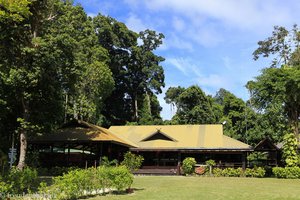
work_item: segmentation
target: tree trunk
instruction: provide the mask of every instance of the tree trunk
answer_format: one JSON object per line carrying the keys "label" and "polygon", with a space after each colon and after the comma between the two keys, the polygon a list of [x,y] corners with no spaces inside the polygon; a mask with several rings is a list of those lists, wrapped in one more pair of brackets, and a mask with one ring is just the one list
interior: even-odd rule
{"label": "tree trunk", "polygon": [[[20,135],[20,148],[19,161],[17,167],[18,169],[23,170],[26,164],[26,160],[27,144],[27,130],[23,127],[23,124],[21,124]],[[29,119],[29,103],[27,100],[26,103],[23,96],[21,99],[21,101],[23,109],[23,118],[24,122],[22,123],[27,123]]]}
{"label": "tree trunk", "polygon": [[300,142],[299,133],[299,117],[300,117],[296,109],[294,110],[292,110],[291,113],[291,119],[290,117],[291,125],[292,129],[295,136],[298,142]]}
{"label": "tree trunk", "polygon": [[25,163],[27,148],[27,143],[26,130],[24,129],[23,128],[20,134],[20,150],[19,161],[17,167],[18,169],[23,170],[24,166],[25,168],[26,162]]}
{"label": "tree trunk", "polygon": [[299,144],[300,140],[299,135],[299,121],[298,120],[293,123],[294,124],[293,127],[293,131],[296,138]]}
{"label": "tree trunk", "polygon": [[148,104],[147,104],[150,116],[152,116],[151,107],[151,102],[150,97],[147,91],[146,92],[147,99],[148,103],[147,101]]}
{"label": "tree trunk", "polygon": [[138,104],[137,97],[135,94],[134,103],[134,115],[136,116],[134,116],[136,123],[138,120]]}
{"label": "tree trunk", "polygon": [[67,113],[68,107],[68,95],[66,92],[65,99],[65,110],[64,123],[68,122],[67,121],[67,115],[68,111]]}

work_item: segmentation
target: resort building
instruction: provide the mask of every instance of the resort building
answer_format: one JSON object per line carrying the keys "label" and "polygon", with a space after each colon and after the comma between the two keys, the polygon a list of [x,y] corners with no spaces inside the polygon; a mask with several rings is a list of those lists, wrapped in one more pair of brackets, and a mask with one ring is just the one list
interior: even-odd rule
{"label": "resort building", "polygon": [[206,160],[212,159],[216,162],[218,167],[240,167],[245,168],[247,163],[246,160],[247,154],[254,150],[251,146],[224,135],[222,124],[204,125],[160,125],[138,126],[112,126],[108,129],[103,128],[80,120],[73,120],[63,126],[54,133],[43,136],[30,141],[30,147],[32,151],[37,150],[40,152],[40,159],[44,166],[94,166],[101,164],[101,157],[106,156],[110,159],[115,159],[121,161],[125,152],[129,151],[143,156],[145,160],[140,171],[142,173],[150,169],[155,170],[166,170],[176,173],[183,159],[187,157],[194,157],[199,165],[204,164]]}

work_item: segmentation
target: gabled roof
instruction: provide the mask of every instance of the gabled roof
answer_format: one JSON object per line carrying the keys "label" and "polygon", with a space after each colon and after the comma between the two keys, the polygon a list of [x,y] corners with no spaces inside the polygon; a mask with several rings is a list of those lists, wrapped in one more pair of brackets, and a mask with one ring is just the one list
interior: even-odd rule
{"label": "gabled roof", "polygon": [[[121,138],[123,138],[132,142],[137,145],[137,149],[145,150],[150,149],[185,149],[220,150],[250,150],[253,148],[246,144],[239,141],[223,135],[223,129],[222,125],[217,124],[215,125],[161,125],[139,126],[112,126],[108,129],[114,133]],[[164,137],[160,138],[159,137],[151,140],[150,138],[156,134],[158,129]]]}
{"label": "gabled roof", "polygon": [[93,141],[108,141],[120,144],[125,146],[132,147],[136,147],[136,145],[131,142],[126,140],[127,139],[122,139],[109,131],[108,129],[79,120],[73,120],[65,124],[59,129],[53,133],[45,135],[38,137],[30,141],[33,142],[72,142],[76,141],[80,142]]}
{"label": "gabled roof", "polygon": [[153,133],[141,140],[141,142],[149,141],[158,140],[163,140],[177,142],[177,141],[161,131],[160,129],[157,129],[157,131]]}
{"label": "gabled roof", "polygon": [[264,151],[275,150],[279,150],[279,148],[268,138],[266,138],[262,140],[254,147],[254,150],[259,151]]}

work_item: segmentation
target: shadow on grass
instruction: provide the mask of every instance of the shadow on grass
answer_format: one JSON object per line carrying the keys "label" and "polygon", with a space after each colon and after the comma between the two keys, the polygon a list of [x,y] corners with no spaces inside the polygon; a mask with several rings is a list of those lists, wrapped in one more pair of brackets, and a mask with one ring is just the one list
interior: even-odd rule
{"label": "shadow on grass", "polygon": [[100,194],[94,194],[86,195],[82,197],[79,198],[81,199],[87,199],[92,198],[98,196],[114,195],[116,196],[127,195],[134,194],[135,191],[142,191],[146,189],[143,188],[130,188],[130,190],[127,189],[123,191],[113,191],[107,192]]}

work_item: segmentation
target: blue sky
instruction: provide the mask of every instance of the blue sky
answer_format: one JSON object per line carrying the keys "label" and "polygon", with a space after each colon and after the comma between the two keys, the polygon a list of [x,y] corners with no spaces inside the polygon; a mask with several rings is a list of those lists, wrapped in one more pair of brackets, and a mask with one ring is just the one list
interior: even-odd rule
{"label": "blue sky", "polygon": [[[257,47],[257,41],[265,39],[270,36],[275,25],[284,26],[290,29],[293,24],[300,24],[300,1],[294,0],[179,0],[75,0],[76,3],[80,3],[88,14],[93,17],[99,13],[110,16],[126,24],[129,29],[138,32],[147,29],[151,29],[164,34],[165,39],[163,44],[155,53],[162,56],[166,59],[162,64],[165,71],[165,80],[166,86],[163,91],[165,92],[170,86],[180,86],[187,87],[193,85],[199,85],[206,94],[214,95],[221,88],[227,89],[237,96],[246,100],[250,97],[245,87],[245,83],[260,74],[260,70],[270,64],[270,59],[262,59],[258,61],[253,61],[252,53]],[[169,105],[164,102],[164,93],[158,96],[163,110],[161,114],[164,119],[170,119],[174,113],[171,109]]]}

